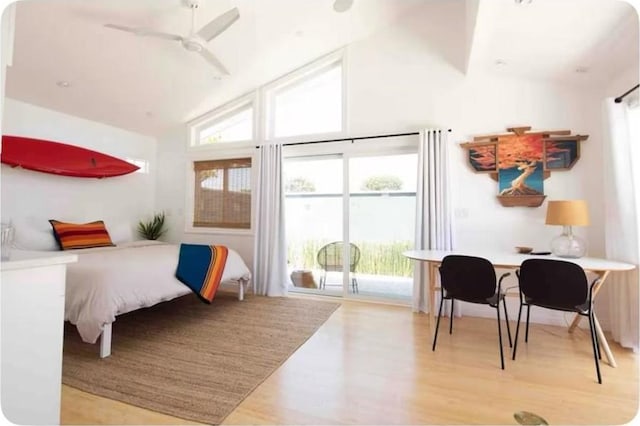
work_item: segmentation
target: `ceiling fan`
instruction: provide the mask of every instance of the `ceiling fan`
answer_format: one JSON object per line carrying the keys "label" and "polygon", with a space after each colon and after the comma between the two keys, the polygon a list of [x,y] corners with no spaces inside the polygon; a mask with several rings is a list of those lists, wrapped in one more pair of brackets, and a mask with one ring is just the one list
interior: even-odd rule
{"label": "ceiling fan", "polygon": [[187,0],[183,3],[192,10],[191,23],[191,29],[189,35],[185,36],[156,31],[146,28],[140,28],[130,27],[114,24],[105,24],[104,26],[108,28],[129,32],[139,36],[146,36],[159,38],[176,41],[180,42],[185,49],[189,51],[198,53],[208,62],[219,70],[223,75],[229,75],[228,71],[224,66],[211,51],[207,49],[206,44],[224,31],[236,21],[240,16],[237,8],[232,9],[219,16],[195,32],[195,11],[199,6],[202,0]]}

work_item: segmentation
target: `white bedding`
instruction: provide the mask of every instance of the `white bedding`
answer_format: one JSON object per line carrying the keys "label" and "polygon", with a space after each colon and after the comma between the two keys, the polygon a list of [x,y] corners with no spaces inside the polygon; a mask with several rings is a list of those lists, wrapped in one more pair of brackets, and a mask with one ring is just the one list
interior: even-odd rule
{"label": "white bedding", "polygon": [[[138,241],[113,247],[73,250],[78,256],[78,262],[69,264],[67,270],[65,309],[65,319],[76,325],[83,341],[95,344],[105,325],[114,322],[117,315],[129,312],[144,307],[148,307],[190,293],[190,289],[175,278],[179,254],[179,246],[153,241]],[[237,252],[230,249],[222,277],[222,283],[250,279],[250,271]]]}

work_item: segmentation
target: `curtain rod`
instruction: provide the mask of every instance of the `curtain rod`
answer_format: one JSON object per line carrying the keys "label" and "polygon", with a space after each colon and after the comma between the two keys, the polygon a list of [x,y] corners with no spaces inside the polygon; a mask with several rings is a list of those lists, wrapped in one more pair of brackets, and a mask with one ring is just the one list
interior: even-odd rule
{"label": "curtain rod", "polygon": [[624,97],[625,97],[631,93],[635,90],[637,90],[640,86],[640,84],[638,84],[623,94],[616,98],[615,99],[615,103],[621,103]]}
{"label": "curtain rod", "polygon": [[[349,141],[353,142],[357,140],[361,140],[383,138],[395,137],[408,136],[419,135],[419,132],[410,132],[406,133],[387,134],[367,136],[332,139],[320,140],[304,142],[300,142],[284,143],[283,146],[289,146],[302,145],[323,143],[338,142]],[[451,132],[451,129],[447,129],[448,132]],[[260,148],[260,146],[256,146],[256,148]]]}

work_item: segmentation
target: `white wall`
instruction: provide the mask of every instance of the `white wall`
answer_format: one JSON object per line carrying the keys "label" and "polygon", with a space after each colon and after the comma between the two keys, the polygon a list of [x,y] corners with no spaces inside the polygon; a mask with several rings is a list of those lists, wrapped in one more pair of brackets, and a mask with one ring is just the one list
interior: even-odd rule
{"label": "white wall", "polygon": [[[590,138],[581,145],[581,158],[571,171],[555,172],[544,182],[547,199],[587,199],[590,208],[591,226],[575,230],[588,239],[590,256],[604,255],[601,144],[601,111],[602,89],[511,77],[499,73],[462,75],[459,64],[464,62],[465,42],[464,26],[451,24],[464,21],[465,11],[463,2],[433,2],[433,9],[412,17],[400,27],[390,27],[366,39],[349,46],[347,59],[348,127],[350,135],[361,135],[410,131],[433,126],[453,129],[450,138],[456,224],[457,248],[466,248],[510,251],[515,246],[528,245],[540,250],[548,249],[550,240],[561,232],[561,228],[544,225],[546,203],[538,208],[504,208],[497,202],[498,184],[487,176],[472,171],[459,144],[469,140],[476,134],[504,133],[507,127],[528,125],[541,130],[565,129],[577,134],[587,134]],[[184,208],[184,192],[186,129],[179,129],[161,140],[159,160],[164,173],[158,184],[158,208],[180,211]],[[532,320],[565,324],[562,315],[544,316],[532,311]],[[223,238],[245,249],[252,248],[252,238]],[[174,217],[176,230],[183,222],[183,218]],[[179,231],[170,235],[174,239],[186,238]],[[513,298],[510,312],[517,312],[517,302]],[[213,240],[211,236],[197,236],[203,240]],[[515,276],[508,283],[515,285]],[[490,309],[487,315],[496,315]],[[186,239],[196,239],[195,234]]]}
{"label": "white wall", "polygon": [[67,177],[10,167],[3,164],[0,169],[1,203],[1,221],[12,220],[16,225],[16,239],[20,236],[20,225],[26,222],[43,230],[49,228],[48,219],[79,221],[106,220],[108,225],[112,223],[127,223],[134,229],[138,221],[154,212],[156,176],[156,141],[152,138],[103,124],[82,119],[7,98],[5,102],[2,120],[2,134],[23,136],[60,142],[94,150],[120,158],[144,159],[150,162],[150,174],[134,173],[123,176],[101,179]]}
{"label": "white wall", "polygon": [[[459,147],[459,143],[471,140],[474,135],[506,132],[507,127],[529,125],[539,130],[565,129],[590,136],[581,146],[581,158],[571,171],[555,172],[544,182],[547,199],[587,199],[590,208],[591,226],[575,230],[588,239],[590,256],[604,255],[601,146],[601,98],[598,89],[537,80],[525,80],[497,72],[491,75],[474,73],[467,75],[461,74],[452,59],[451,46],[464,45],[464,33],[448,23],[456,22],[464,13],[459,4],[438,4],[438,12],[416,15],[401,28],[393,28],[349,47],[349,104],[350,131],[354,134],[370,134],[412,130],[433,126],[452,129],[450,141],[454,202],[457,217],[455,225],[457,248],[510,251],[515,246],[532,246],[539,250],[548,249],[550,240],[562,230],[544,224],[546,203],[538,208],[504,208],[497,202],[498,184],[486,175],[474,173],[467,162],[465,150]],[[561,315],[542,315],[532,312],[533,319],[546,322],[565,323]],[[517,312],[517,302],[513,300],[511,312]],[[516,285],[515,276],[507,281],[508,285]]]}
{"label": "white wall", "polygon": [[637,84],[638,84],[640,72],[637,63],[636,66],[629,67],[621,72],[610,81],[604,89],[604,97],[617,97],[626,92]]}

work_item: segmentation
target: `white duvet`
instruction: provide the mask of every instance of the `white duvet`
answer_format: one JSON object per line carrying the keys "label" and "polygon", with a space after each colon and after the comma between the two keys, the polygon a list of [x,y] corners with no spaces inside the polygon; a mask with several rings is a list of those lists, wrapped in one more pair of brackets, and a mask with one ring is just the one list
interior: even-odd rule
{"label": "white duvet", "polygon": [[[179,246],[153,241],[138,241],[113,247],[73,250],[78,256],[78,262],[69,264],[67,270],[65,309],[65,319],[76,325],[83,341],[95,344],[105,325],[114,322],[117,315],[129,312],[144,307],[148,307],[190,293],[190,289],[175,278],[179,254]],[[250,271],[237,252],[230,249],[221,282],[250,280]]]}

